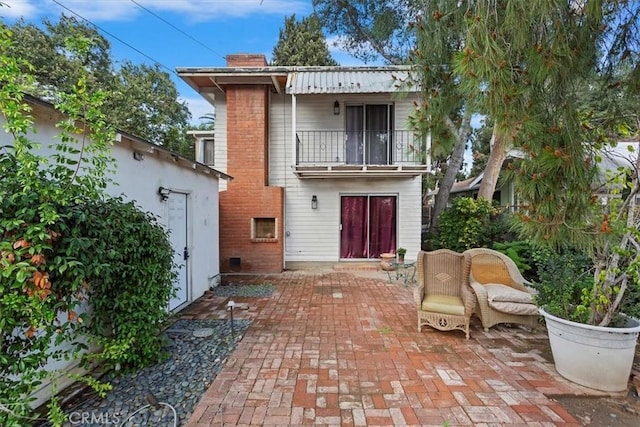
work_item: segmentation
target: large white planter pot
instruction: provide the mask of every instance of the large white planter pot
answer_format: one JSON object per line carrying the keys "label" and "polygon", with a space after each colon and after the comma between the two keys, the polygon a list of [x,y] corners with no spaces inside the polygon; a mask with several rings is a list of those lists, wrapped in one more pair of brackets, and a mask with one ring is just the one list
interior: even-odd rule
{"label": "large white planter pot", "polygon": [[545,319],[551,348],[556,369],[560,375],[578,384],[598,390],[614,392],[626,390],[635,354],[635,349],[640,328],[640,322],[629,317],[630,327],[622,328],[592,326],[587,324],[577,323],[553,316],[542,309],[538,310]]}

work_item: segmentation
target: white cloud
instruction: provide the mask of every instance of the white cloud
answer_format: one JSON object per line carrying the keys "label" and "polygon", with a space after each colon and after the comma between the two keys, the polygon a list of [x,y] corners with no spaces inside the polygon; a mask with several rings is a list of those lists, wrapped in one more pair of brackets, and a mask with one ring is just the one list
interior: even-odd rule
{"label": "white cloud", "polygon": [[152,0],[1,0],[9,6],[0,8],[0,16],[15,18],[23,17],[27,20],[51,15],[58,16],[63,12],[68,15],[77,14],[88,20],[97,21],[131,21],[141,14],[148,13],[145,9],[160,14],[164,12],[175,13],[183,16],[187,19],[195,22],[212,21],[233,17],[239,17],[257,14],[282,15],[283,11],[290,13],[305,14],[311,10],[309,1],[296,0]]}
{"label": "white cloud", "polygon": [[2,0],[3,5],[0,5],[0,17],[6,17],[16,19],[18,19],[23,16],[27,17],[35,15],[37,12],[37,7],[30,1],[26,0],[20,1],[16,1]]}
{"label": "white cloud", "polygon": [[185,15],[195,21],[206,21],[220,18],[248,16],[254,14],[263,14],[282,15],[284,10],[291,14],[296,13],[301,14],[310,11],[310,5],[308,1],[296,0],[235,0],[231,2],[227,0],[140,0],[138,2],[147,8],[175,12]]}
{"label": "white cloud", "polygon": [[211,114],[214,113],[214,107],[207,101],[201,97],[195,98],[180,97],[179,100],[186,103],[192,115],[190,123],[196,125],[201,122],[200,118],[207,114]]}
{"label": "white cloud", "polygon": [[340,65],[345,66],[379,65],[383,65],[382,61],[367,64],[350,54],[346,48],[344,42],[344,38],[339,36],[333,36],[326,39],[327,44],[330,52],[332,56]]}

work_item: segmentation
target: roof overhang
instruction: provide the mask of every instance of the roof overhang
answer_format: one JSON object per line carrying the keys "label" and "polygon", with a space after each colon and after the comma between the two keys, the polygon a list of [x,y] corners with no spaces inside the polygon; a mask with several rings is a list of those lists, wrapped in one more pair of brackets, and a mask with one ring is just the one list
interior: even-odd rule
{"label": "roof overhang", "polygon": [[116,135],[116,142],[123,146],[128,147],[131,151],[139,153],[142,155],[141,159],[143,159],[145,154],[152,155],[165,161],[173,163],[181,167],[189,169],[199,173],[220,179],[224,179],[229,181],[233,180],[233,177],[202,163],[188,159],[174,152],[122,131],[118,131]]}
{"label": "roof overhang", "polygon": [[409,66],[350,67],[336,66],[291,67],[207,67],[177,68],[177,74],[195,90],[213,104],[215,91],[225,92],[228,85],[267,85],[276,93],[286,93],[294,95],[303,94],[384,93],[407,92],[418,92],[417,86],[408,84]]}
{"label": "roof overhang", "polygon": [[230,85],[264,85],[269,86],[275,93],[282,93],[287,80],[288,68],[280,67],[245,67],[241,68],[233,67],[215,67],[211,68],[177,68],[177,72],[180,77],[196,91],[208,99],[213,100],[213,93],[218,90],[226,93],[226,87]]}
{"label": "roof overhang", "polygon": [[416,86],[409,83],[409,67],[403,66],[389,66],[385,67],[326,67],[322,69],[297,69],[289,73],[286,85],[286,93],[296,95],[319,94],[362,94],[383,93],[416,92]]}

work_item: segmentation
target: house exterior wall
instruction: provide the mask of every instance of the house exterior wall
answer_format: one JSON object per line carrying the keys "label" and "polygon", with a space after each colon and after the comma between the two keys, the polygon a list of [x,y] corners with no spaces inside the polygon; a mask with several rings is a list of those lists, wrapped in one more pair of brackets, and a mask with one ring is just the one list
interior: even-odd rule
{"label": "house exterior wall", "polygon": [[[220,171],[229,174],[228,170],[227,151],[227,122],[226,117],[227,113],[226,102],[226,95],[221,91],[217,91],[215,95],[216,103],[215,109],[216,121],[214,131],[215,149],[214,156],[215,168]],[[226,191],[228,187],[228,182],[225,180],[221,180],[219,186],[220,191]]]}
{"label": "house exterior wall", "polygon": [[[293,96],[285,93],[277,93],[267,86],[251,84],[228,84],[223,90],[215,89],[216,126],[215,130],[216,168],[234,177],[221,192],[221,271],[234,271],[231,260],[240,258],[240,272],[269,272],[282,271],[288,261],[338,261],[340,257],[340,204],[342,195],[392,195],[397,197],[397,245],[408,249],[408,259],[421,249],[421,177],[408,178],[404,177],[374,178],[356,177],[350,178],[301,179],[295,175],[292,167],[295,162],[295,138],[292,127],[294,112],[292,108]],[[414,95],[398,96],[390,94],[316,94],[312,95],[298,95],[295,99],[296,131],[345,131],[346,105],[379,104],[394,104],[394,130],[409,130],[408,117],[413,108]],[[252,218],[259,217],[277,218],[277,230],[273,239],[251,239]],[[227,67],[261,67],[265,65],[263,56],[258,55],[229,55],[227,59]],[[318,200],[318,209],[311,209],[311,199],[314,194]],[[334,104],[337,99],[340,105],[340,115],[334,115]]]}
{"label": "house exterior wall", "polygon": [[[168,223],[168,203],[162,202],[157,189],[162,186],[178,193],[187,194],[187,204],[189,229],[188,234],[190,258],[188,262],[189,278],[189,300],[192,301],[202,295],[210,286],[208,278],[219,274],[219,264],[217,254],[219,239],[218,223],[219,219],[218,208],[219,195],[218,190],[219,179],[214,176],[197,173],[188,168],[180,166],[174,162],[161,159],[158,153],[144,153],[144,160],[138,161],[133,158],[133,150],[126,140],[113,145],[112,154],[116,162],[116,168],[111,177],[114,182],[108,185],[106,192],[114,197],[122,195],[125,200],[134,201],[143,210],[154,214],[160,224],[166,227]],[[55,125],[60,117],[51,110],[40,106],[34,106],[33,114],[38,132],[29,136],[33,141],[40,142],[42,153],[53,152],[49,146],[59,132]]]}
{"label": "house exterior wall", "polygon": [[[300,179],[293,173],[294,155],[292,132],[292,96],[272,94],[271,99],[270,142],[270,184],[284,187],[286,192],[285,215],[285,261],[338,261],[340,256],[340,199],[342,195],[396,195],[398,204],[398,231],[397,246],[407,247],[408,259],[419,251],[421,246],[421,208],[422,200],[421,177],[380,179],[368,178]],[[392,102],[395,106],[395,130],[408,130],[407,118],[412,108],[413,97],[392,99],[387,95],[330,95],[298,96],[296,100],[297,130],[344,130],[344,105],[371,104]],[[341,104],[341,115],[333,115],[333,105],[337,98]],[[318,199],[318,209],[311,209],[311,199],[314,194]]]}

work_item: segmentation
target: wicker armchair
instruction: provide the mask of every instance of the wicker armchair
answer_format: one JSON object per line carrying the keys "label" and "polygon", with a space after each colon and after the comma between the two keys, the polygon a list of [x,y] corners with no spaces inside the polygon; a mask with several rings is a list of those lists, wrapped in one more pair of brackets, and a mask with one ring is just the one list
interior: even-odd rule
{"label": "wicker armchair", "polygon": [[446,331],[458,329],[464,331],[467,339],[469,338],[469,329],[470,319],[474,310],[475,298],[468,282],[469,263],[467,255],[445,249],[441,249],[429,252],[422,251],[418,253],[416,273],[418,277],[418,285],[414,290],[414,300],[417,308],[418,318],[418,332],[424,324],[442,331]]}
{"label": "wicker armchair", "polygon": [[485,248],[473,248],[464,252],[470,259],[469,283],[476,295],[477,301],[476,313],[479,317],[485,331],[495,324],[504,323],[524,325],[533,329],[537,326],[539,316],[537,307],[533,302],[532,297],[535,292],[530,286],[530,282],[523,278],[515,263],[507,256],[497,251]]}

